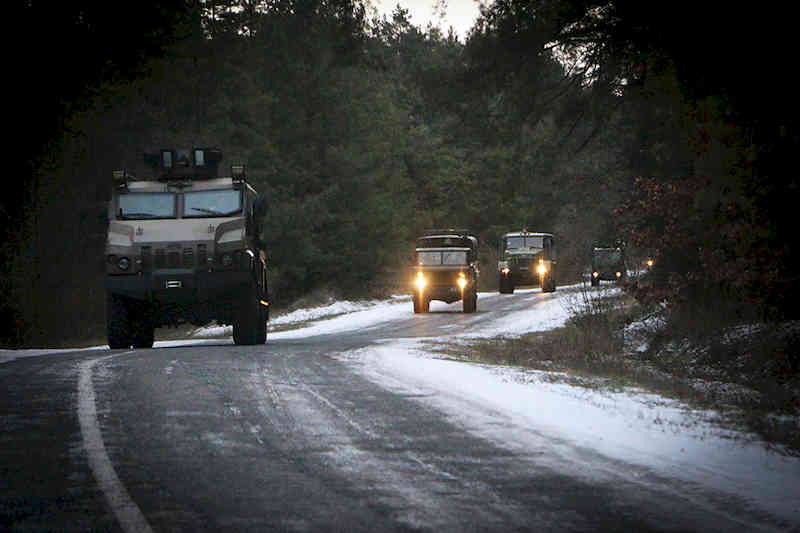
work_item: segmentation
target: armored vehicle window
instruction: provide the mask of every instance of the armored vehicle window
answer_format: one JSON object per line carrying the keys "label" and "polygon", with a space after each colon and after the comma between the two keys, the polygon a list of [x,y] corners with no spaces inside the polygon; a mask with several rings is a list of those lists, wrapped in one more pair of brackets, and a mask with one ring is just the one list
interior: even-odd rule
{"label": "armored vehicle window", "polygon": [[506,248],[509,249],[521,248],[525,246],[525,241],[524,237],[508,237],[506,240]]}
{"label": "armored vehicle window", "polygon": [[175,218],[176,214],[176,209],[175,194],[171,193],[127,193],[119,195],[118,202],[118,209],[117,216],[121,219],[148,219]]}
{"label": "armored vehicle window", "polygon": [[188,192],[184,194],[184,218],[231,216],[241,211],[241,192],[237,190],[226,189],[224,190],[215,190]]}

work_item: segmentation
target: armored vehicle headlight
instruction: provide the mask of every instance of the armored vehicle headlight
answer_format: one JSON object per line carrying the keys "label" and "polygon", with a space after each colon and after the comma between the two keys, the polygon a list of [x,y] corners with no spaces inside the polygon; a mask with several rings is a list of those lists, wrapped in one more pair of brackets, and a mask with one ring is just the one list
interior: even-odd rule
{"label": "armored vehicle headlight", "polygon": [[540,275],[544,275],[547,271],[547,267],[543,264],[545,263],[539,263],[537,270]]}
{"label": "armored vehicle headlight", "polygon": [[595,271],[591,274],[596,278],[599,277],[599,272]]}
{"label": "armored vehicle headlight", "polygon": [[463,277],[459,277],[457,282],[459,286],[459,287],[463,289],[467,284],[467,280]]}
{"label": "armored vehicle headlight", "polygon": [[616,277],[619,277],[617,278],[621,277],[621,272],[617,271],[616,273]]}
{"label": "armored vehicle headlight", "polygon": [[126,257],[122,257],[117,261],[117,266],[122,270],[127,270],[130,268],[131,262],[130,264],[130,259]]}
{"label": "armored vehicle headlight", "polygon": [[422,272],[417,272],[417,277],[415,281],[416,284],[419,289],[423,289],[426,285],[426,281]]}
{"label": "armored vehicle headlight", "polygon": [[503,267],[501,270],[502,273],[507,275],[510,271],[509,267],[505,266],[507,267]]}

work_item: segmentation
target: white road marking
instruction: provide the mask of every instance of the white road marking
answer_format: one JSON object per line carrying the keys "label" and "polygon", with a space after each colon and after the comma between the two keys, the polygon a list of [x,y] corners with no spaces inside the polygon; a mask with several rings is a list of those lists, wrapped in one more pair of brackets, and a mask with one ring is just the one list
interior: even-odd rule
{"label": "white road marking", "polygon": [[81,363],[78,384],[78,413],[84,448],[87,453],[90,467],[109,505],[112,509],[123,530],[127,532],[135,532],[152,533],[152,530],[141,511],[132,499],[119,479],[107,454],[97,418],[95,395],[92,379],[92,369],[97,362],[108,359],[117,355],[124,355],[131,352],[122,353],[86,361]]}

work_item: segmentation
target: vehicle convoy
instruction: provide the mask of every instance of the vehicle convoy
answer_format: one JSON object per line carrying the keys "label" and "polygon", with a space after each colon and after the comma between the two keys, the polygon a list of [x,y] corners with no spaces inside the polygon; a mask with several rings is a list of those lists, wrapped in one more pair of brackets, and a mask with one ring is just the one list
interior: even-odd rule
{"label": "vehicle convoy", "polygon": [[592,251],[592,256],[591,267],[592,271],[591,278],[591,286],[598,286],[601,280],[608,281],[619,281],[625,278],[626,274],[625,254],[623,248],[619,247],[594,247]]}
{"label": "vehicle convoy", "polygon": [[152,170],[152,176],[141,180],[123,170],[114,171],[106,249],[107,335],[110,348],[144,348],[153,346],[155,328],[189,323],[200,326],[212,321],[233,326],[233,338],[236,344],[263,344],[266,340],[266,326],[269,316],[269,304],[265,253],[260,238],[260,222],[266,210],[266,203],[247,182],[244,165],[232,165],[230,177],[221,177],[222,151],[210,148],[166,149],[144,156],[145,165]]}
{"label": "vehicle convoy", "polygon": [[449,303],[462,299],[463,313],[474,313],[477,308],[477,287],[479,274],[478,259],[478,239],[467,230],[461,229],[428,230],[424,236],[417,239],[414,257],[412,296],[414,313],[428,313],[431,300],[440,300]]}
{"label": "vehicle convoy", "polygon": [[556,253],[554,236],[549,233],[536,233],[523,231],[506,233],[501,238],[498,245],[498,282],[499,292],[505,294],[512,294],[518,285],[539,285],[543,292],[552,292],[556,290]]}

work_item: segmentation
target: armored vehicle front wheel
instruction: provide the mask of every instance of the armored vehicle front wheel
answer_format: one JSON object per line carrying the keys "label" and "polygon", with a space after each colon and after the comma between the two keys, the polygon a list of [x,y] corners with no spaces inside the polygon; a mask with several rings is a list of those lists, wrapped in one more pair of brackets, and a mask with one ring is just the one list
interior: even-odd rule
{"label": "armored vehicle front wheel", "polygon": [[266,341],[266,312],[259,300],[254,294],[249,294],[243,298],[234,320],[233,329],[233,339],[236,345],[245,345],[264,344]]}
{"label": "armored vehicle front wheel", "polygon": [[116,349],[129,348],[132,343],[132,330],[129,310],[125,300],[115,295],[108,295],[107,300],[107,338],[110,349]]}
{"label": "armored vehicle front wheel", "polygon": [[152,348],[154,341],[154,327],[150,311],[145,304],[134,306],[132,316],[131,324],[132,342],[134,348]]}

